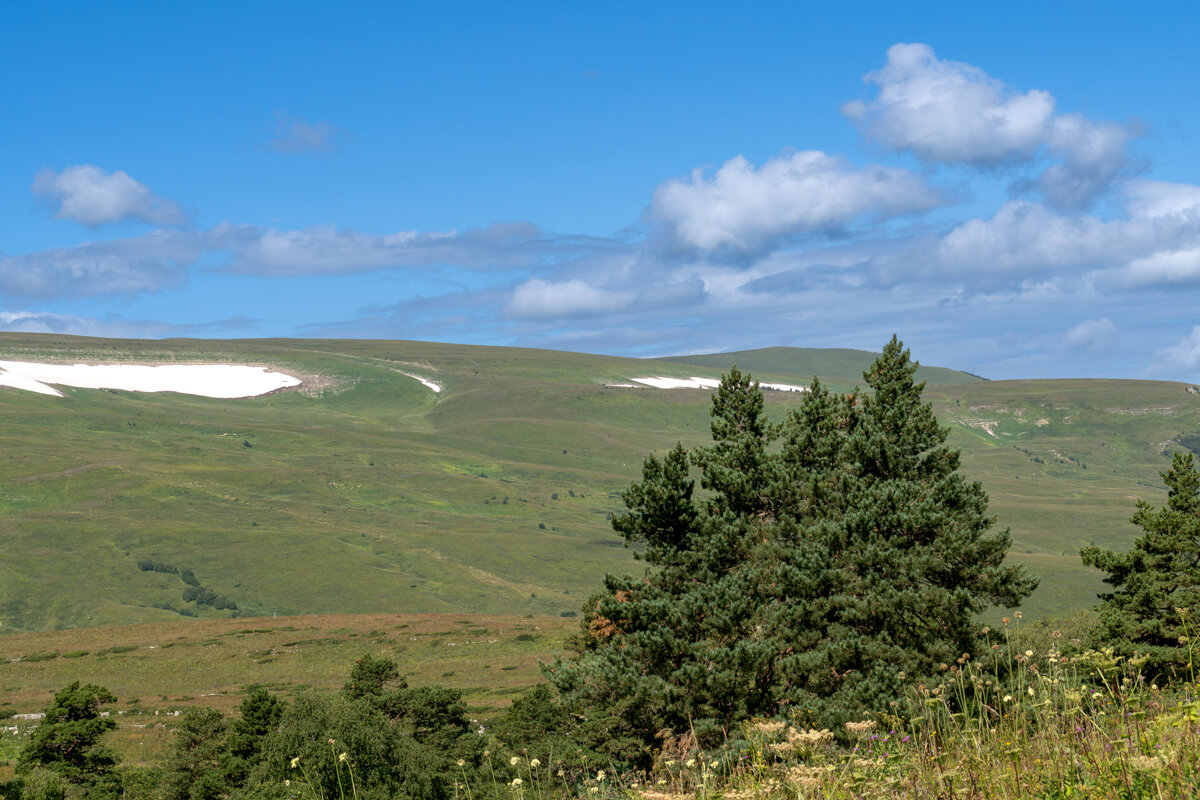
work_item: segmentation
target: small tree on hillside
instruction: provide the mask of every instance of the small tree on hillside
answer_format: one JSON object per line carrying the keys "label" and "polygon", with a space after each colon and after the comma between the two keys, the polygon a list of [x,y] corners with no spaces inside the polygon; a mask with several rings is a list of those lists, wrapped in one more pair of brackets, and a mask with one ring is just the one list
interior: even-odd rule
{"label": "small tree on hillside", "polygon": [[227,752],[226,727],[220,711],[208,708],[190,708],[183,715],[176,730],[167,761],[163,792],[164,800],[214,800],[227,793],[228,785],[224,766]]}
{"label": "small tree on hillside", "polygon": [[17,762],[17,771],[23,774],[41,765],[59,773],[72,783],[89,785],[109,779],[118,760],[112,753],[102,748],[99,743],[104,734],[116,728],[116,721],[100,713],[101,706],[117,702],[117,698],[105,688],[93,684],[82,685],[76,681],[55,694],[54,699],[44,710],[44,717],[32,733]]}
{"label": "small tree on hillside", "polygon": [[1125,656],[1139,650],[1152,656],[1147,669],[1159,673],[1173,672],[1179,677],[1190,677],[1185,669],[1190,656],[1189,637],[1195,636],[1195,620],[1188,615],[1200,615],[1200,476],[1193,453],[1175,452],[1171,468],[1161,476],[1169,491],[1167,506],[1157,508],[1141,499],[1130,521],[1145,530],[1126,554],[1090,546],[1080,551],[1084,563],[1109,573],[1104,580],[1115,589],[1100,596],[1099,620],[1097,644],[1114,644]]}
{"label": "small tree on hillside", "polygon": [[[645,576],[606,576],[604,590],[585,605],[577,657],[548,665],[547,675],[578,713],[606,715],[610,733],[628,755],[631,736],[648,752],[658,732],[695,733],[704,741],[719,740],[734,722],[754,715],[786,715],[800,723],[834,726],[865,713],[885,711],[907,682],[931,675],[979,645],[973,616],[991,604],[1016,605],[1037,586],[1022,568],[1002,564],[1011,541],[1007,531],[992,531],[984,489],[958,475],[959,454],[944,445],[948,432],[920,398],[924,385],[913,382],[917,365],[894,337],[864,377],[872,394],[833,395],[817,381],[780,427],[768,422],[759,385],[734,368],[712,396],[712,446],[646,458],[642,479],[622,495],[629,510],[612,521],[628,542],[644,543]],[[698,467],[704,496],[697,502],[690,468]]]}

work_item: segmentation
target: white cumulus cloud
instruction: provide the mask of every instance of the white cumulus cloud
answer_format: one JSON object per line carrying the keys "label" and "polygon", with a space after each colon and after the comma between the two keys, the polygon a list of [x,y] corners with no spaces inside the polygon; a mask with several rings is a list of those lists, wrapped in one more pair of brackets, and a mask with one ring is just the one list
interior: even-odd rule
{"label": "white cumulus cloud", "polygon": [[876,97],[869,102],[855,101],[844,104],[842,111],[870,139],[896,151],[907,151],[926,161],[982,167],[1033,161],[1045,155],[1060,160],[1042,173],[1037,182],[1048,202],[1059,208],[1084,208],[1108,189],[1128,167],[1127,147],[1133,135],[1126,127],[1107,121],[1095,122],[1077,114],[1055,114],[1055,97],[1043,90],[1018,91],[970,64],[939,59],[929,45],[900,43],[888,49],[886,66],[864,78],[879,88]]}
{"label": "white cumulus cloud", "polygon": [[86,164],[68,167],[60,172],[47,168],[38,172],[31,187],[33,194],[53,209],[56,218],[72,220],[93,228],[106,224],[135,219],[151,224],[172,226],[185,224],[188,218],[178,204],[157,195],[150,188],[119,170],[109,173],[94,165]]}
{"label": "white cumulus cloud", "polygon": [[637,294],[629,291],[618,291],[595,287],[581,279],[553,282],[534,278],[517,287],[505,307],[505,312],[511,317],[535,319],[551,319],[611,312],[623,309],[633,302]]}
{"label": "white cumulus cloud", "polygon": [[1126,189],[1126,207],[1132,216],[1144,218],[1195,215],[1200,216],[1200,186],[1178,183],[1140,179],[1131,182]]}
{"label": "white cumulus cloud", "polygon": [[663,227],[672,243],[685,249],[746,255],[758,254],[797,234],[839,230],[864,217],[885,218],[926,210],[940,204],[941,196],[916,174],[903,169],[873,165],[858,169],[844,159],[818,151],[792,151],[767,161],[758,169],[741,155],[729,160],[709,178],[701,168],[694,171],[688,179],[667,180],[656,188],[649,211],[651,219]]}

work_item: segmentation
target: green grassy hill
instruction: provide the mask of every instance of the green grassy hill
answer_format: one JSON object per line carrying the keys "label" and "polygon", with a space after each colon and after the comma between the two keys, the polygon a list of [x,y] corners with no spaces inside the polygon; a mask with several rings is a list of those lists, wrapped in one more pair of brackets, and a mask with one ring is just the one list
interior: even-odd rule
{"label": "green grassy hill", "polygon": [[[878,353],[849,349],[826,349],[783,347],[767,348],[714,354],[668,357],[659,360],[673,363],[692,365],[726,371],[732,364],[763,378],[781,376],[819,376],[823,378],[846,379],[860,382],[862,374],[877,357]],[[984,379],[972,374],[942,367],[923,366],[918,370],[917,379],[932,384],[958,384],[979,382]]]}
{"label": "green grassy hill", "polygon": [[[721,366],[518,349],[407,342],[311,340],[137,341],[2,334],[0,359],[177,363],[252,363],[278,368],[304,378],[301,389],[241,400],[66,388],[63,399],[0,388],[0,620],[2,632],[223,617],[230,613],[183,601],[180,575],[139,569],[144,558],[192,571],[200,584],[234,601],[242,614],[469,613],[561,615],[575,613],[606,572],[641,570],[606,521],[648,452],[707,438],[709,392],[607,387],[646,375],[719,377]],[[1135,497],[1164,498],[1157,473],[1167,465],[1174,440],[1200,430],[1200,397],[1172,383],[1105,381],[984,382],[948,370],[927,393],[964,453],[964,469],[989,489],[994,514],[1015,534],[1013,556],[1046,578],[1026,613],[1056,613],[1090,605],[1101,583],[1078,563],[1077,549],[1090,540],[1119,547],[1137,533],[1127,522]],[[794,350],[762,350],[762,377],[805,384],[811,376],[787,366]],[[823,354],[832,385],[847,389],[863,356],[850,350],[846,361]],[[777,420],[799,397],[771,392],[767,408]],[[437,394],[404,373],[430,378],[445,387]]]}

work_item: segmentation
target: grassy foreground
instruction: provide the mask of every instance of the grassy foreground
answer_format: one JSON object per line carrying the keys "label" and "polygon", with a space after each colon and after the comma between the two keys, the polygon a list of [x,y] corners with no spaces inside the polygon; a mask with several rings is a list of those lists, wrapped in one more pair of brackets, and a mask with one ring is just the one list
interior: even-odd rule
{"label": "grassy foreground", "polygon": [[1025,633],[1007,620],[995,646],[997,655],[986,664],[965,659],[946,667],[941,683],[917,687],[906,700],[837,732],[779,720],[755,720],[731,732],[724,746],[707,752],[695,750],[685,736],[667,742],[651,774],[622,774],[601,763],[581,778],[561,772],[555,764],[511,755],[511,770],[484,786],[461,785],[459,796],[638,798],[646,800],[689,800],[693,798],[1001,798],[1008,800],[1030,798],[1192,798],[1200,796],[1200,686],[1193,678],[1161,687],[1143,678],[1140,662],[1093,650],[1064,655],[1079,643],[1067,633],[1043,627]]}

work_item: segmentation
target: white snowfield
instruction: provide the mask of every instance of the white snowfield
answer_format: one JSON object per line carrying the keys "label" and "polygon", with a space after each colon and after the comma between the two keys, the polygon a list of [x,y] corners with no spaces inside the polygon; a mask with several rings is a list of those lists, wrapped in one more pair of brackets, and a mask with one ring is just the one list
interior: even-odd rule
{"label": "white snowfield", "polygon": [[239,365],[125,365],[121,364],[87,365],[48,364],[24,362],[0,361],[0,385],[58,397],[65,396],[53,386],[99,389],[112,389],[145,392],[171,392],[226,399],[259,396],[283,388],[298,386],[301,382],[299,378],[262,367]]}
{"label": "white snowfield", "polygon": [[418,381],[436,393],[440,393],[442,390],[442,386],[436,382],[415,374],[405,372],[399,373]]}
{"label": "white snowfield", "polygon": [[[670,378],[658,376],[659,377],[633,378],[629,379],[637,383],[661,389],[684,388],[710,389],[717,388],[720,384],[720,380],[694,376],[687,379]],[[788,384],[770,383],[759,383],[762,389],[790,392],[801,392],[808,391],[806,387]],[[612,386],[619,386],[617,383]]]}

